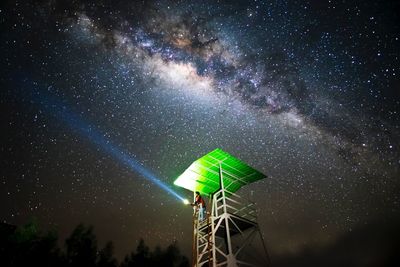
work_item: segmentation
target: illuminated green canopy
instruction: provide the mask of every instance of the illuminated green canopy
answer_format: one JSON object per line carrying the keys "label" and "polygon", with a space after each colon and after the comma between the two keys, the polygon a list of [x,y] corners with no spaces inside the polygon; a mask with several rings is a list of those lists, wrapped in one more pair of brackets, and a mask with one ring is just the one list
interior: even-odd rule
{"label": "illuminated green canopy", "polygon": [[194,192],[198,191],[202,194],[209,195],[216,192],[220,189],[219,166],[221,166],[224,186],[226,190],[233,193],[240,189],[243,186],[266,177],[264,174],[254,169],[221,149],[217,148],[195,161],[175,180],[174,184]]}

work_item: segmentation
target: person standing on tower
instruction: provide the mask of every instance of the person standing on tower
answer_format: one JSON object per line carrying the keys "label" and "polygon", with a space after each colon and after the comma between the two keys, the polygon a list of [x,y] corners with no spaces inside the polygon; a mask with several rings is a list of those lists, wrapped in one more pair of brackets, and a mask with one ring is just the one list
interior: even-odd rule
{"label": "person standing on tower", "polygon": [[195,206],[197,206],[199,214],[199,217],[198,217],[200,221],[203,221],[205,218],[206,211],[206,207],[204,199],[203,199],[198,191],[196,191],[195,194],[195,202],[190,205]]}

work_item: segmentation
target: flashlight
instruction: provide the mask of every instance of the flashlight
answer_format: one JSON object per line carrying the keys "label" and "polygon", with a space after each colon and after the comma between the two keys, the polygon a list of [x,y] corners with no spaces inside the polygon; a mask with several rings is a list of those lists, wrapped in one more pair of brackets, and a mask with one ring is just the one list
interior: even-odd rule
{"label": "flashlight", "polygon": [[186,205],[190,204],[190,203],[187,199],[183,199],[183,203]]}

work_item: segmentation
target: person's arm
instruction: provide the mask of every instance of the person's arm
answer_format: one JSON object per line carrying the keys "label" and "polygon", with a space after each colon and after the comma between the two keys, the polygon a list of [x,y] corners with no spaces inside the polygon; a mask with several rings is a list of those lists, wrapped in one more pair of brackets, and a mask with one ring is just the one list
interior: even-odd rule
{"label": "person's arm", "polygon": [[199,204],[199,199],[196,199],[194,203],[191,203],[191,206],[198,206]]}

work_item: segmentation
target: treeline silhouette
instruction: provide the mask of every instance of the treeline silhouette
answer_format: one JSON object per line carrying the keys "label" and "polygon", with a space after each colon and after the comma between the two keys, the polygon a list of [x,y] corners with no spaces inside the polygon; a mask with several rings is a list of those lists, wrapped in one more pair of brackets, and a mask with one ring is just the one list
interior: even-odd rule
{"label": "treeline silhouette", "polygon": [[60,248],[58,245],[58,236],[56,231],[41,232],[36,221],[33,221],[20,227],[3,223],[0,224],[0,266],[55,266],[65,267],[74,266],[97,267],[132,267],[151,266],[184,267],[189,266],[189,262],[187,258],[182,255],[176,243],[173,243],[164,249],[157,247],[152,251],[145,243],[143,239],[141,239],[135,251],[126,256],[120,264],[114,256],[114,247],[112,242],[108,242],[103,248],[99,249],[97,243],[97,239],[93,231],[93,227],[80,224],[74,229],[72,233],[65,241],[64,247]]}

